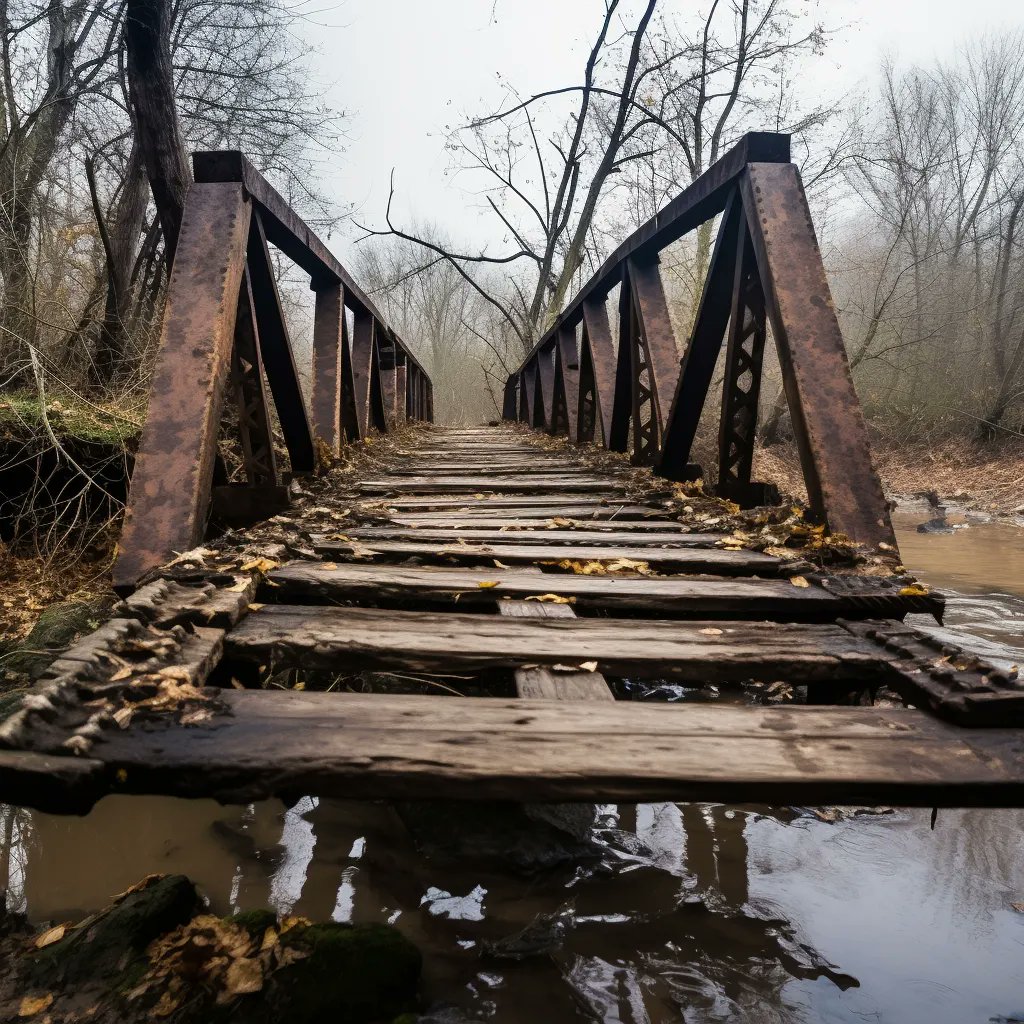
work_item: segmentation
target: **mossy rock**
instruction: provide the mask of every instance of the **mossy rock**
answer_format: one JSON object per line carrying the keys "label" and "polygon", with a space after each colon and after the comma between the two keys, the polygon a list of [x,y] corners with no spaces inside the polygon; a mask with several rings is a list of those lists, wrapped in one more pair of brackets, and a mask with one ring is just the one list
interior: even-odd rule
{"label": "mossy rock", "polygon": [[31,680],[37,679],[55,658],[79,636],[96,629],[109,607],[109,601],[98,600],[90,602],[63,602],[52,605],[43,611],[29,635],[15,647],[6,659],[5,669],[12,675],[19,675]]}
{"label": "mossy rock", "polygon": [[304,958],[275,972],[265,992],[265,1002],[250,1015],[241,1013],[240,1018],[253,1022],[286,1020],[291,1024],[365,1024],[392,1019],[415,1008],[422,961],[420,951],[396,929],[385,925],[320,923],[295,929],[283,938],[285,943],[307,954]]}
{"label": "mossy rock", "polygon": [[237,925],[245,930],[255,937],[260,937],[265,933],[266,929],[274,926],[277,922],[277,917],[274,911],[267,909],[257,909],[238,913],[225,919],[229,923]]}
{"label": "mossy rock", "polygon": [[118,978],[144,951],[151,941],[189,921],[202,907],[194,885],[183,874],[153,878],[135,892],[130,892],[107,909],[85,920],[70,930],[58,941],[35,952],[27,966],[27,976],[34,983],[50,990],[63,985]]}

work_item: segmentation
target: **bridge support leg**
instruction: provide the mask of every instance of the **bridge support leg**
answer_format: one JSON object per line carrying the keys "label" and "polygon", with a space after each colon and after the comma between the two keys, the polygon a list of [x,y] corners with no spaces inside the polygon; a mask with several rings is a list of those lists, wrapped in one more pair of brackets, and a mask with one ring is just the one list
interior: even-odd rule
{"label": "bridge support leg", "polygon": [[202,538],[207,518],[225,385],[231,363],[239,294],[244,271],[251,210],[240,184],[205,183],[193,185],[188,195],[170,281],[148,416],[134,470],[125,521],[114,571],[114,586],[130,586],[143,574],[179,552],[194,548]]}

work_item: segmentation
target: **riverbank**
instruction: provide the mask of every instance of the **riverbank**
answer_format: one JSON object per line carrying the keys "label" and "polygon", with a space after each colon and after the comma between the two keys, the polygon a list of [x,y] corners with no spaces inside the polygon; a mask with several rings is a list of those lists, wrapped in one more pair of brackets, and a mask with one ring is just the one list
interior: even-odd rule
{"label": "riverbank", "polygon": [[[983,443],[967,438],[951,438],[933,442],[901,441],[874,436],[871,450],[887,496],[899,505],[933,492],[940,502],[962,509],[997,517],[1024,518],[1024,438],[1011,437],[999,442]],[[806,498],[795,445],[788,443],[757,450],[755,472],[757,478],[776,481],[783,491],[802,500]]]}

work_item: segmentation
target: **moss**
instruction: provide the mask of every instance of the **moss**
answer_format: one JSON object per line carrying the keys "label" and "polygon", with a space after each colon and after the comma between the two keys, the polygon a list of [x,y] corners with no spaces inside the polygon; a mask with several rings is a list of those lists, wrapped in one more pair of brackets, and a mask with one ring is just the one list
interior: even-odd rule
{"label": "moss", "polygon": [[134,959],[140,956],[153,939],[187,922],[200,909],[200,902],[194,886],[184,875],[154,877],[148,884],[126,895],[106,910],[80,923],[57,942],[45,947],[34,954],[28,967],[28,975],[33,983],[52,990],[58,986],[121,976]]}
{"label": "moss", "polygon": [[287,935],[286,942],[308,954],[305,958],[275,973],[268,995],[268,1007],[275,1016],[267,1019],[287,1020],[292,1024],[319,1024],[329,1021],[345,1024],[387,1020],[414,1008],[422,961],[420,951],[394,928],[376,924],[350,925],[322,923],[295,930]]}
{"label": "moss", "polygon": [[13,675],[26,676],[30,681],[38,678],[55,657],[77,637],[96,628],[104,617],[109,602],[99,600],[88,602],[59,602],[43,610],[28,636],[18,644],[14,645],[4,659],[4,671]]}
{"label": "moss", "polygon": [[[50,399],[46,406],[46,418],[56,435],[102,444],[122,445],[137,437],[140,431],[141,417],[128,417],[93,406],[70,397],[63,397],[57,400]],[[44,430],[43,407],[36,393],[28,392],[12,392],[4,395],[0,403],[0,433],[29,431],[33,433]]]}
{"label": "moss", "polygon": [[257,909],[241,912],[227,918],[226,921],[239,926],[254,936],[262,936],[269,927],[275,925],[277,919],[275,913],[268,909]]}

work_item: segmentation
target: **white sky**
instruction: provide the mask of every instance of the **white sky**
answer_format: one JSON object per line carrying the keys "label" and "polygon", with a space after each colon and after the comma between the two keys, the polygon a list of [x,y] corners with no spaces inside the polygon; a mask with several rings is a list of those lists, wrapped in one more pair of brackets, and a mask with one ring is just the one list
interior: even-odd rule
{"label": "white sky", "polygon": [[[498,73],[524,93],[579,82],[583,58],[598,27],[603,6],[599,0],[395,0],[342,0],[342,7],[319,16],[324,24],[310,33],[319,49],[319,74],[328,83],[327,102],[350,113],[348,148],[332,164],[323,185],[337,200],[357,204],[357,220],[382,226],[391,169],[395,168],[396,192],[394,219],[401,224],[416,216],[444,224],[456,244],[479,246],[490,238],[491,222],[464,188],[447,174],[450,155],[444,150],[445,126],[456,127],[469,114],[493,110],[502,93]],[[1023,0],[813,0],[805,5],[827,24],[847,26],[812,67],[806,86],[810,94],[843,92],[871,82],[884,52],[911,63],[947,56],[961,40],[989,31],[1003,31],[1024,25]],[[662,0],[663,9],[680,17],[705,8],[707,1]],[[335,245],[343,255],[349,241],[340,238]]]}

